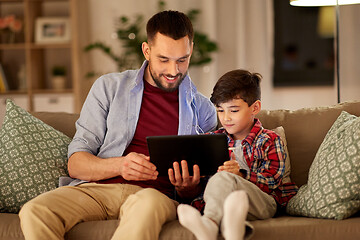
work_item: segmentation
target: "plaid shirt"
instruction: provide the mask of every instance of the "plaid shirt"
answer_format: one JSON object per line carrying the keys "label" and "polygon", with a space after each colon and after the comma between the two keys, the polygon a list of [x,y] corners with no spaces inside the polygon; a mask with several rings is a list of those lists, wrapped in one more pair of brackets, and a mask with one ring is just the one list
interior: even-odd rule
{"label": "plaid shirt", "polygon": [[[242,142],[244,154],[244,157],[250,169],[245,178],[259,187],[264,192],[274,197],[277,203],[282,206],[286,206],[287,202],[297,193],[297,186],[293,183],[282,183],[282,179],[285,169],[285,161],[286,155],[283,143],[278,135],[274,132],[263,128],[260,120],[255,119],[255,124],[248,135]],[[215,134],[222,133],[227,135],[229,147],[233,147],[235,142],[223,127],[209,134]],[[201,199],[194,200],[192,205],[198,208],[203,208]],[[232,154],[230,150],[228,154]]]}

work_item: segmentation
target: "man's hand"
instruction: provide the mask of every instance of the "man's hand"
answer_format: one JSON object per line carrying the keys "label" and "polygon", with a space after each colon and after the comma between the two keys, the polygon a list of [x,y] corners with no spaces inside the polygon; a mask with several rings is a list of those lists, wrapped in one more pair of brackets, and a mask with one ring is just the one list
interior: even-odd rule
{"label": "man's hand", "polygon": [[144,154],[134,153],[136,152],[132,152],[127,155],[121,158],[120,170],[120,174],[124,179],[129,180],[135,180],[139,181],[148,180],[154,180],[157,178],[158,172],[156,171],[156,167],[152,162],[151,164],[149,156],[145,156]]}
{"label": "man's hand", "polygon": [[200,181],[200,170],[198,165],[194,165],[193,168],[193,176],[189,176],[188,164],[185,160],[181,160],[181,170],[180,172],[180,167],[178,162],[174,162],[173,165],[173,169],[170,168],[168,171],[169,178],[171,183],[174,185],[176,190],[180,197],[185,198],[192,198],[198,194],[201,191],[199,183]]}

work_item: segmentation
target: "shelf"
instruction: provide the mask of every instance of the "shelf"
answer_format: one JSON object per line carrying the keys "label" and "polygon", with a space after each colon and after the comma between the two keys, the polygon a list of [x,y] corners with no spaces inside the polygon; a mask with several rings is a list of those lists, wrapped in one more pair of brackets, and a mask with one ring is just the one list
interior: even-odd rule
{"label": "shelf", "polygon": [[22,0],[0,0],[0,2],[7,3],[21,3],[24,1]]}
{"label": "shelf", "polygon": [[0,92],[0,95],[23,95],[27,94],[27,91],[25,90],[11,90],[4,92]]}
{"label": "shelf", "polygon": [[66,48],[71,48],[71,44],[70,43],[56,44],[44,44],[32,43],[28,46],[32,49],[56,49],[54,48],[58,49],[63,48],[68,49]]}
{"label": "shelf", "polygon": [[[34,111],[38,106],[42,98],[45,94],[50,98],[62,95],[68,95],[65,105],[70,103],[72,109],[80,110],[80,82],[79,55],[80,51],[78,39],[78,12],[78,0],[0,0],[0,17],[14,14],[17,18],[23,20],[23,28],[21,34],[16,35],[15,43],[7,43],[8,38],[4,35],[0,36],[0,62],[4,69],[4,73],[10,90],[5,92],[0,92],[0,97],[12,98],[13,97],[25,97],[28,106],[25,110]],[[45,29],[44,25],[40,25],[39,19],[44,20],[65,17],[70,20],[66,23],[67,29],[71,29],[71,39],[64,37],[63,41],[54,41],[50,37],[46,43],[41,43],[36,42],[37,31]],[[66,69],[66,89],[53,89],[54,84],[52,80],[52,71],[55,66],[64,66]],[[51,103],[40,106],[47,107],[57,107],[57,105]],[[50,22],[56,27],[57,22]],[[45,38],[41,40],[45,42]]]}
{"label": "shelf", "polygon": [[17,49],[21,50],[25,49],[25,43],[19,43],[9,44],[1,43],[0,46],[0,50],[8,50]]}
{"label": "shelf", "polygon": [[28,44],[28,48],[33,49],[69,49],[71,48],[71,44],[70,43],[58,44],[48,44],[26,43],[18,43],[10,44],[0,43],[0,50],[21,49],[19,50],[21,50],[25,49],[27,46]]}
{"label": "shelf", "polygon": [[73,93],[73,90],[71,89],[34,89],[33,92],[35,94],[58,94],[69,93]]}

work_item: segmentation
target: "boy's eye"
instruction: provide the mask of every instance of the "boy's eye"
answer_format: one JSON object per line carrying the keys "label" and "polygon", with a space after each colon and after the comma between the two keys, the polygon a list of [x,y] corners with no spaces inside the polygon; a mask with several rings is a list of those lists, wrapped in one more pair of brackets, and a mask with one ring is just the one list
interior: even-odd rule
{"label": "boy's eye", "polygon": [[223,112],[225,111],[221,109],[217,109],[217,112]]}
{"label": "boy's eye", "polygon": [[239,112],[239,110],[231,110],[231,112]]}

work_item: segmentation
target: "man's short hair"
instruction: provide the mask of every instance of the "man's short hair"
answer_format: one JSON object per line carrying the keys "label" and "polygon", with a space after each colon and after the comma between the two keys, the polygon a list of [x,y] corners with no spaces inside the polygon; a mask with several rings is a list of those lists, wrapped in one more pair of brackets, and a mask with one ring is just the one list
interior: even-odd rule
{"label": "man's short hair", "polygon": [[216,106],[234,99],[242,99],[250,106],[256,101],[261,99],[261,94],[260,83],[262,76],[258,73],[252,73],[248,71],[239,69],[228,72],[220,77],[213,89],[213,92],[210,99]]}
{"label": "man's short hair", "polygon": [[194,33],[192,24],[189,18],[182,12],[174,11],[168,10],[170,11],[163,11],[156,14],[152,17],[149,20],[146,27],[147,34],[147,38],[149,43],[154,40],[156,33],[160,33],[173,39],[176,40],[180,39],[186,36],[188,36],[191,43],[193,41]]}

